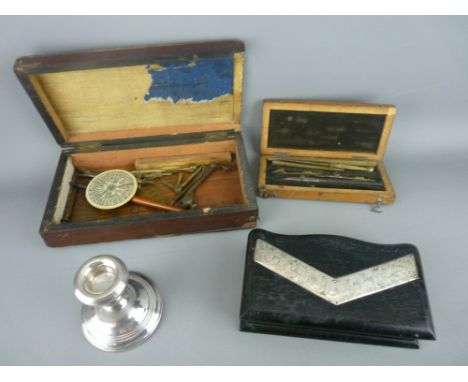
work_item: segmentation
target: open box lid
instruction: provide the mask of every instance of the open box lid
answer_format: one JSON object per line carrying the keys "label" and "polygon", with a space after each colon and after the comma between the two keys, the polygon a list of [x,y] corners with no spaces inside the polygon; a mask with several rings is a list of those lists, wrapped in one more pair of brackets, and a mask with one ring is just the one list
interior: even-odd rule
{"label": "open box lid", "polygon": [[243,58],[244,44],[238,40],[219,41],[113,49],[95,50],[61,54],[22,57],[17,60],[14,67],[16,74],[58,143],[65,147],[103,145],[147,139],[163,135],[233,130],[239,130],[242,96]]}
{"label": "open box lid", "polygon": [[318,157],[372,160],[379,160],[383,158],[396,110],[395,106],[370,104],[285,100],[264,100],[261,145],[261,154],[267,155],[313,156]]}

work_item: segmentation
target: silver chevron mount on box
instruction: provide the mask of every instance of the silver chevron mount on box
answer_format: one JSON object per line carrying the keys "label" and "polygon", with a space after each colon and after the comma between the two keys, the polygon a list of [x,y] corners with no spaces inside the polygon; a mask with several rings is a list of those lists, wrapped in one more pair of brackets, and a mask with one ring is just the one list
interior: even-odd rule
{"label": "silver chevron mount on box", "polygon": [[419,279],[416,263],[415,256],[411,254],[359,271],[335,278],[305,263],[263,240],[257,239],[253,261],[257,263],[332,304],[339,305],[401,285]]}

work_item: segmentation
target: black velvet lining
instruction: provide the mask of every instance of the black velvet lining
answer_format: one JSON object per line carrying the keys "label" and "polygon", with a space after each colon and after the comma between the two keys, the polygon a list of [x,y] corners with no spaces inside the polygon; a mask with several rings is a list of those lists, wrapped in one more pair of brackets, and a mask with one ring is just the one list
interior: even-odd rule
{"label": "black velvet lining", "polygon": [[377,152],[385,121],[387,115],[343,113],[306,111],[271,110],[269,124],[268,147],[273,148],[336,151],[347,151],[369,153]]}
{"label": "black velvet lining", "polygon": [[347,171],[340,173],[340,175],[347,176],[352,176],[356,177],[363,176],[367,178],[371,178],[370,182],[356,180],[321,178],[317,181],[303,181],[299,179],[295,180],[289,179],[285,179],[285,177],[291,177],[282,174],[278,175],[273,172],[277,167],[272,164],[272,161],[268,160],[266,170],[266,184],[273,185],[300,186],[298,187],[328,188],[351,189],[361,190],[386,191],[385,186],[381,175],[377,166],[372,173],[367,172]]}

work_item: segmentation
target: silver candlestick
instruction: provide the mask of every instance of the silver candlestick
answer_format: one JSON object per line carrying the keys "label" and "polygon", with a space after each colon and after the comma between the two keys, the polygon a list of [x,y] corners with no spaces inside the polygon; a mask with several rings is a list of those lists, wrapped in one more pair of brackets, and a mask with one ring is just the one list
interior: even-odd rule
{"label": "silver candlestick", "polygon": [[113,352],[127,350],[141,344],[153,334],[159,323],[162,311],[162,298],[157,288],[147,279],[142,275],[132,272],[128,272],[126,265],[118,258],[110,255],[100,255],[89,260],[81,266],[75,277],[74,284],[75,296],[83,303],[82,310],[82,331],[87,340],[93,345],[101,350]]}

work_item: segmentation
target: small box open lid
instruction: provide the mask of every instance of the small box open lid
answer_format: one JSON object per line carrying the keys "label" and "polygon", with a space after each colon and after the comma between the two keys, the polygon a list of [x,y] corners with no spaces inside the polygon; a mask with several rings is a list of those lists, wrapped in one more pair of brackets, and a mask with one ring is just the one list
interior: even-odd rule
{"label": "small box open lid", "polygon": [[263,110],[261,149],[262,155],[286,154],[293,156],[307,156],[375,160],[379,160],[383,158],[396,110],[393,105],[384,105],[293,100],[265,100]]}
{"label": "small box open lid", "polygon": [[60,146],[71,147],[97,142],[101,144],[111,144],[117,140],[132,141],[154,136],[216,131],[239,130],[242,96],[243,58],[244,44],[239,39],[195,43],[151,46],[117,49],[94,50],[72,53],[22,57],[17,60],[14,69],[22,84]]}

